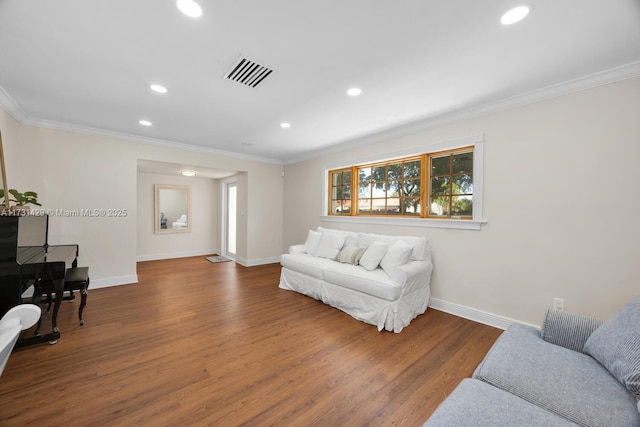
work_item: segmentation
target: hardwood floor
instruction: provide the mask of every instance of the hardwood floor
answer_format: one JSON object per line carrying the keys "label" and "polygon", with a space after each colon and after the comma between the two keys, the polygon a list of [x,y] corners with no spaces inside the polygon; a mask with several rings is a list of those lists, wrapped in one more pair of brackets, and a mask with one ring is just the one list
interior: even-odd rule
{"label": "hardwood floor", "polygon": [[429,308],[399,334],[382,332],[339,311],[303,295],[278,288],[280,264],[246,268],[231,262],[213,264],[200,257],[138,263],[139,284],[90,290],[82,328],[77,321],[78,298],[73,302],[63,302],[58,319],[62,336],[57,344],[28,347],[14,351],[0,380],[0,426],[128,426],[135,425],[174,426],[198,425],[227,426],[420,426],[462,379],[469,376],[502,331]]}

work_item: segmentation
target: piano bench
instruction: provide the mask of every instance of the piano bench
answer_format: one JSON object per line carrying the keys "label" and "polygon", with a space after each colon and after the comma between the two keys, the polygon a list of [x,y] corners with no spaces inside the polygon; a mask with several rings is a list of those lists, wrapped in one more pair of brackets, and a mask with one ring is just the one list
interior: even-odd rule
{"label": "piano bench", "polygon": [[89,275],[89,267],[77,267],[66,269],[64,287],[65,291],[70,291],[72,297],[69,299],[73,299],[73,291],[80,291],[81,295],[81,301],[78,313],[80,325],[84,324],[82,317],[83,310],[87,299],[87,291],[90,282]]}

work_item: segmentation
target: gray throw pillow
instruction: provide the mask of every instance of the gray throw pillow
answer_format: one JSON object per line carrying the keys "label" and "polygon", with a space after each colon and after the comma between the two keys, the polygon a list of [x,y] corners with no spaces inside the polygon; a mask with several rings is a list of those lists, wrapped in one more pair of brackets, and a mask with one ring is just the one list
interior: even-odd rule
{"label": "gray throw pillow", "polygon": [[632,393],[636,398],[640,398],[640,295],[620,310],[620,312],[593,332],[585,343],[584,352],[590,355],[600,363]]}
{"label": "gray throw pillow", "polygon": [[365,251],[365,248],[361,248],[354,246],[344,246],[341,250],[336,258],[337,261],[344,263],[348,263],[352,264],[357,265]]}

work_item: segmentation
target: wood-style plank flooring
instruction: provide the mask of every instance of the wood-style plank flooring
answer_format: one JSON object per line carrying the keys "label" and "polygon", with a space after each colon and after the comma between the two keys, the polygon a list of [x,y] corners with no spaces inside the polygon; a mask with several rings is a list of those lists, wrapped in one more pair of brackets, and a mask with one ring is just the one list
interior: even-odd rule
{"label": "wood-style plank flooring", "polygon": [[200,257],[138,263],[138,284],[90,290],[82,327],[77,322],[78,301],[63,302],[58,319],[62,337],[56,345],[43,344],[14,351],[0,380],[0,426],[242,426],[420,426],[463,378],[469,376],[502,331],[429,308],[399,334],[377,331],[376,327],[356,320],[342,312],[303,295],[278,288],[280,264],[246,268],[232,262],[213,264]]}

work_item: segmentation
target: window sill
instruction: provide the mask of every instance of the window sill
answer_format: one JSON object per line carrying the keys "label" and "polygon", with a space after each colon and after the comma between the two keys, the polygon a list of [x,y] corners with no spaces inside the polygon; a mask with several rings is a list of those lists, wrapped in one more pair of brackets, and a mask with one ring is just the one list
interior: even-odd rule
{"label": "window sill", "polygon": [[419,227],[455,229],[472,230],[480,230],[482,225],[488,221],[480,220],[454,220],[415,218],[397,218],[375,217],[343,216],[337,216],[321,215],[320,220],[327,222],[346,223],[357,224],[355,223],[366,224],[393,225]]}

